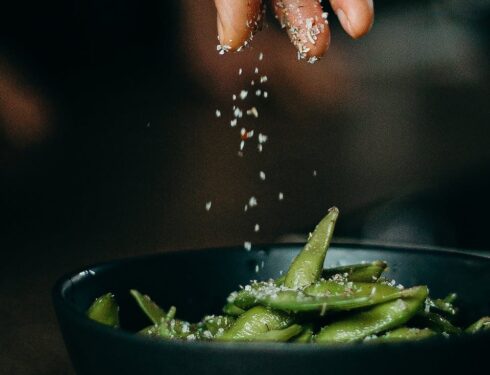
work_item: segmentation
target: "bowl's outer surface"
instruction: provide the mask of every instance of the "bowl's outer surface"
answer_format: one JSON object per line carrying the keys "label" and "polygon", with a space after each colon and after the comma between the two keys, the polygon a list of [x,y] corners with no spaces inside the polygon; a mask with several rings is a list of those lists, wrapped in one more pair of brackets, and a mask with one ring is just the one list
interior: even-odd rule
{"label": "bowl's outer surface", "polygon": [[[137,329],[149,325],[127,293],[130,288],[135,288],[149,295],[165,308],[176,304],[179,318],[196,321],[206,314],[219,313],[228,293],[252,279],[265,279],[277,277],[281,271],[286,271],[291,261],[300,249],[299,245],[259,246],[249,252],[236,248],[170,252],[97,265],[63,278],[53,288],[53,298],[63,336],[74,367],[79,374],[255,374],[285,374],[432,373],[484,373],[490,350],[490,337],[488,333],[449,339],[437,338],[415,343],[393,344],[357,344],[335,347],[295,344],[262,344],[182,342],[150,340],[123,330],[112,329],[91,321],[85,317],[84,312],[96,297],[109,291],[115,294],[121,309],[121,326]],[[461,309],[461,324],[465,325],[484,315],[490,315],[490,259],[453,252],[342,245],[330,247],[326,262],[327,267],[383,259],[389,263],[388,276],[407,286],[427,284],[433,296],[444,296],[450,292],[458,292]],[[260,270],[255,272],[257,264]]]}

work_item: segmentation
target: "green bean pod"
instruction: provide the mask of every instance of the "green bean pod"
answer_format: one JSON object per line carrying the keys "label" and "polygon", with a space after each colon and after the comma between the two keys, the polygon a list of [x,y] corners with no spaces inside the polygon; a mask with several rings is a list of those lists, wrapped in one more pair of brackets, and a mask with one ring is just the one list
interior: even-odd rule
{"label": "green bean pod", "polygon": [[119,327],[119,307],[116,302],[114,295],[111,293],[106,293],[95,300],[92,304],[87,311],[87,316],[91,319],[100,323],[106,325],[113,327]]}
{"label": "green bean pod", "polygon": [[342,343],[346,343],[361,340],[368,336],[399,327],[407,322],[421,309],[428,294],[428,289],[424,286],[420,286],[407,289],[403,292],[409,292],[410,297],[402,298],[375,306],[366,311],[357,312],[342,320],[337,321],[323,328],[315,337],[315,342],[323,344]]}
{"label": "green bean pod", "polygon": [[284,284],[287,288],[300,288],[305,287],[315,282],[320,278],[325,258],[330,242],[332,238],[335,225],[339,212],[336,207],[331,207],[329,212],[316,227],[302,250],[293,261],[285,277]]}

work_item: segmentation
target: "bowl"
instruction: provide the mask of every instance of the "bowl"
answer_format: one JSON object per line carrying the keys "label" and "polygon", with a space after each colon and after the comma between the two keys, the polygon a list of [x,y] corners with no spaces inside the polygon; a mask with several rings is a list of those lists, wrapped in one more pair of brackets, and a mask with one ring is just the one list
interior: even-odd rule
{"label": "bowl", "polygon": [[[130,288],[135,288],[149,295],[166,309],[171,305],[177,306],[177,317],[196,322],[206,314],[219,313],[229,293],[252,279],[266,279],[276,277],[286,269],[302,245],[255,246],[249,253],[241,247],[169,252],[94,265],[62,277],[53,288],[53,301],[64,340],[77,374],[177,374],[290,375],[308,374],[411,373],[451,374],[460,371],[467,373],[482,371],[478,364],[485,365],[490,343],[489,332],[448,338],[438,337],[416,342],[381,344],[352,344],[333,346],[281,343],[234,343],[165,341],[139,336],[129,331],[149,324],[128,293]],[[465,326],[490,312],[490,259],[455,251],[340,244],[330,246],[325,266],[334,266],[383,259],[390,265],[386,275],[407,286],[422,284],[428,285],[432,296],[441,297],[453,291],[459,294],[458,304],[461,308],[459,324]],[[109,291],[113,292],[120,306],[120,324],[130,330],[115,329],[90,321],[84,313],[94,299]]]}

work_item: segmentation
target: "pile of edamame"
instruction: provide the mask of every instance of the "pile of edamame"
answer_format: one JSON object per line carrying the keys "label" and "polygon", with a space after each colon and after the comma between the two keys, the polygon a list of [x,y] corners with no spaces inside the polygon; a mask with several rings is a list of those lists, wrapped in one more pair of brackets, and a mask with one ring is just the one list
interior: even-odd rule
{"label": "pile of edamame", "polygon": [[[221,316],[207,316],[197,323],[190,323],[176,318],[176,308],[172,307],[166,312],[147,296],[135,290],[129,291],[151,324],[140,330],[139,334],[161,339],[214,341],[279,342],[330,344],[357,342],[391,342],[420,340],[438,335],[448,336],[490,330],[490,317],[483,317],[465,329],[458,327],[452,323],[458,312],[454,304],[457,297],[454,293],[442,299],[434,299],[429,296],[428,287],[423,285],[406,288],[382,277],[383,272],[387,266],[386,262],[380,261],[323,269],[324,262],[339,212],[334,206],[317,226],[304,247],[291,264],[286,274],[278,279],[259,282],[255,281],[230,294]],[[108,293],[96,299],[87,312],[89,318],[113,327],[119,327],[119,308],[112,293]]]}

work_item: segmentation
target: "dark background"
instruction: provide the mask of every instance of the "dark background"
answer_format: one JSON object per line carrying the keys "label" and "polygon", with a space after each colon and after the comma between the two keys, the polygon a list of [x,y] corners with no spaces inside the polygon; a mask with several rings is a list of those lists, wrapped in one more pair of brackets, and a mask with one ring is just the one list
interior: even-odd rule
{"label": "dark background", "polygon": [[[216,55],[215,16],[211,1],[100,1],[3,2],[0,6],[0,297],[0,374],[63,374],[71,371],[57,328],[49,297],[50,288],[58,276],[83,265],[107,259],[157,251],[257,242],[301,240],[330,206],[337,205],[343,214],[335,236],[341,239],[452,247],[488,254],[488,221],[490,173],[488,1],[376,1],[376,23],[370,35],[359,41],[349,41],[331,15],[332,43],[328,56],[314,67],[297,62],[291,46],[272,20],[243,55]],[[268,100],[249,99],[248,106],[256,105],[261,115],[257,121],[243,120],[245,126],[270,135],[262,153],[256,151],[256,140],[248,141],[243,158],[237,156],[240,126],[230,129],[231,95],[250,85],[255,65],[268,76]],[[252,194],[260,204],[244,214],[243,207]],[[216,107],[225,114],[219,120],[214,116]],[[260,181],[259,170],[265,170],[268,179]],[[252,232],[255,222],[262,226],[259,233]],[[204,208],[206,201],[213,201],[209,213]],[[266,55],[263,62],[256,58],[261,50]],[[278,193],[283,191],[285,200],[278,202]]]}

